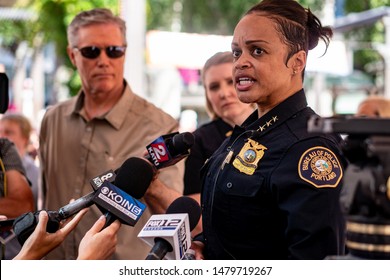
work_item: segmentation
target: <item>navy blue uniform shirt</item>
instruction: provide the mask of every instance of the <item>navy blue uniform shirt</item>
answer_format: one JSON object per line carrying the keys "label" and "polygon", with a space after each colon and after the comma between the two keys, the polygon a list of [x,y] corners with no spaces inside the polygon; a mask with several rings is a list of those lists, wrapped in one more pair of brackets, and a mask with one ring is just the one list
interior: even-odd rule
{"label": "navy blue uniform shirt", "polygon": [[307,106],[306,98],[303,89],[278,105],[259,119],[257,110],[243,123],[242,127],[236,126],[232,134],[213,155],[202,169],[203,178],[202,202],[203,236],[205,244],[205,259],[322,259],[329,255],[343,254],[344,245],[344,225],[339,203],[339,197],[345,161],[342,157],[340,148],[341,138],[337,135],[315,135],[307,132],[307,120],[316,113]]}
{"label": "navy blue uniform shirt", "polygon": [[189,156],[185,160],[184,189],[184,195],[187,195],[201,192],[201,183],[200,170],[205,162],[219,147],[226,138],[232,134],[233,127],[231,126],[220,118],[219,118],[201,126],[193,132],[195,139],[193,146],[191,147]]}

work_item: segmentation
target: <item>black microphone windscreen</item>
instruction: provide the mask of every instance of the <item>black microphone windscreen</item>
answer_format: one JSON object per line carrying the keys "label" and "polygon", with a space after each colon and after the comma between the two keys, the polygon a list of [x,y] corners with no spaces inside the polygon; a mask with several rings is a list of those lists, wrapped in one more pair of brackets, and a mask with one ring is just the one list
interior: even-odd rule
{"label": "black microphone windscreen", "polygon": [[194,143],[194,136],[192,133],[188,132],[184,132],[184,133],[177,134],[173,136],[172,140],[172,144],[175,151],[179,154],[185,152],[190,148],[191,148]]}
{"label": "black microphone windscreen", "polygon": [[0,232],[7,231],[11,229],[12,229],[13,224],[15,220],[16,219],[8,219],[4,220],[1,220],[0,223]]}
{"label": "black microphone windscreen", "polygon": [[143,197],[153,178],[154,174],[154,170],[152,166],[144,159],[135,157],[131,157],[124,162],[117,172],[116,179],[115,177],[114,185],[118,187],[125,192],[135,198],[139,199]]}
{"label": "black microphone windscreen", "polygon": [[4,73],[0,73],[0,113],[2,114],[6,112],[8,108],[9,104],[9,97],[8,78],[6,74]]}
{"label": "black microphone windscreen", "polygon": [[191,231],[195,228],[199,221],[201,214],[201,209],[198,202],[192,198],[187,196],[182,196],[173,201],[167,209],[166,214],[171,214],[188,213],[189,219],[190,229]]}

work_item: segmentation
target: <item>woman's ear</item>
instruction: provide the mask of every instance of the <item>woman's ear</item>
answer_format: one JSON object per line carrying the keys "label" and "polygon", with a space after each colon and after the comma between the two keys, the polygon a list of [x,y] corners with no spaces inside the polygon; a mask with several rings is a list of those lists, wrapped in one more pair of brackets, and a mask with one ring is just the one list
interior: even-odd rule
{"label": "woman's ear", "polygon": [[293,74],[301,73],[305,68],[306,67],[307,55],[305,51],[304,50],[300,50],[292,56],[290,60],[291,62],[291,68],[293,72]]}

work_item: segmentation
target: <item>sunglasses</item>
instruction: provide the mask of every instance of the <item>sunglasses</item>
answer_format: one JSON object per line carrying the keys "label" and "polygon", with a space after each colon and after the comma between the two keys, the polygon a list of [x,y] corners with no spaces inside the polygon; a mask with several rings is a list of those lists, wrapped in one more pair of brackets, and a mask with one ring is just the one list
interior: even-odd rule
{"label": "sunglasses", "polygon": [[101,48],[94,46],[88,46],[86,47],[80,48],[74,47],[74,49],[78,50],[81,54],[84,57],[88,59],[95,59],[100,56],[102,50],[104,50],[106,54],[109,58],[117,58],[122,57],[125,53],[126,47],[124,46],[109,46],[105,48]]}

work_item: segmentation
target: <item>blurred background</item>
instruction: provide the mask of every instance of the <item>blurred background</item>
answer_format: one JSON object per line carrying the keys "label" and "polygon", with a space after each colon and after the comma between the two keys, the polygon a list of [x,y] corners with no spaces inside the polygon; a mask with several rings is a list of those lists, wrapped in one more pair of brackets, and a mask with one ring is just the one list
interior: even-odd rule
{"label": "blurred background", "polygon": [[[229,50],[234,26],[245,11],[260,1],[254,0],[94,0],[88,1],[70,0],[0,0],[0,72],[5,72],[10,79],[10,106],[8,111],[20,112],[29,118],[38,132],[40,120],[47,107],[76,94],[81,82],[66,54],[66,27],[78,12],[96,7],[108,7],[127,21],[127,35],[128,45],[126,57],[125,76],[136,93],[149,100],[179,120],[183,131],[191,131],[209,119],[205,109],[204,91],[200,78],[200,70],[207,58],[218,51]],[[309,105],[323,117],[339,114],[354,114],[359,103],[369,95],[383,95],[390,98],[390,0],[303,0],[298,2],[309,8],[321,19],[323,24],[332,26],[335,34],[327,53],[323,56],[324,46],[320,45],[309,53],[305,83]]]}

